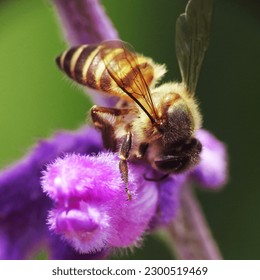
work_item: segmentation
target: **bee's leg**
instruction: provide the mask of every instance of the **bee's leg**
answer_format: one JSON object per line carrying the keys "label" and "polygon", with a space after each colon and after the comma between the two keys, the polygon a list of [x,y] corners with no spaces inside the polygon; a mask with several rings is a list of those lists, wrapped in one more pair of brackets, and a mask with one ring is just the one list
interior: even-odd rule
{"label": "bee's leg", "polygon": [[[103,141],[105,148],[110,149],[113,151],[116,151],[117,145],[114,128],[114,124],[117,117],[125,115],[129,113],[129,109],[124,109],[110,108],[94,106],[91,109],[91,116],[95,127],[101,130]],[[132,135],[128,131],[123,140],[119,153],[120,160],[119,167],[122,179],[127,187],[125,187],[128,197],[130,201],[132,198],[131,194],[128,188],[128,170],[127,161],[131,147],[132,141]]]}
{"label": "bee's leg", "polygon": [[91,116],[94,126],[100,130],[102,134],[103,143],[105,148],[114,151],[116,151],[117,142],[115,137],[114,124],[117,116],[118,117],[126,114],[130,111],[128,109],[124,109],[110,108],[94,106],[91,109]]}
{"label": "bee's leg", "polygon": [[127,161],[131,147],[132,143],[132,134],[129,132],[127,132],[127,133],[124,137],[119,153],[120,162],[119,163],[119,167],[122,179],[125,183],[125,189],[128,196],[128,200],[132,200],[132,196],[128,188],[128,168]]}

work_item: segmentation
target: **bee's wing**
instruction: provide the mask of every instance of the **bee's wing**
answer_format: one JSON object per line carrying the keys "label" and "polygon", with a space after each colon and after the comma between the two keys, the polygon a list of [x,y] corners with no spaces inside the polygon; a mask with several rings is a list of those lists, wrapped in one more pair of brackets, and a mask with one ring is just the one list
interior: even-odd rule
{"label": "bee's wing", "polygon": [[186,85],[188,92],[193,95],[195,92],[196,87],[201,67],[206,51],[208,47],[212,13],[213,0],[190,0],[186,7],[185,13],[180,15],[176,23],[176,52],[181,74],[182,78],[182,82]]}
{"label": "bee's wing", "polygon": [[[153,79],[153,69],[152,65],[147,62],[145,58],[136,54],[129,44],[118,40],[112,41],[106,41],[102,43],[100,50],[101,58],[109,75],[115,83],[120,90],[129,97],[140,106],[143,111],[148,115],[152,122],[155,122],[158,118],[156,110],[150,93],[149,86]],[[118,55],[111,57],[111,52],[117,50],[118,50]],[[113,91],[111,87],[110,91]],[[114,91],[117,91],[115,88]]]}

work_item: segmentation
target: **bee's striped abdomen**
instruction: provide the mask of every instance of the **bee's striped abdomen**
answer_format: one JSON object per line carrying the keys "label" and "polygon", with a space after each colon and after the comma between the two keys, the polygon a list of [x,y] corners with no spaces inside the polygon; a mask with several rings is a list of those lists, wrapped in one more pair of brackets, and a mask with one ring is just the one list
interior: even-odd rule
{"label": "bee's striped abdomen", "polygon": [[[76,47],[74,47],[63,53],[56,59],[56,61],[61,70],[65,72],[70,78],[83,85],[100,91],[122,96],[123,97],[128,98],[124,91],[134,86],[136,75],[136,69],[142,72],[145,80],[148,86],[152,81],[154,76],[153,67],[148,63],[146,58],[141,56],[136,56],[130,53],[126,53],[125,49],[119,46],[109,47],[103,44],[99,45],[83,45]],[[119,79],[121,85],[119,86]]]}
{"label": "bee's striped abdomen", "polygon": [[78,47],[74,47],[63,53],[58,57],[57,57],[56,61],[60,69],[64,71],[69,77],[80,83],[84,85],[87,85],[86,80],[83,76],[83,70],[86,70],[91,63],[91,53],[93,58],[94,54],[95,56],[95,51],[97,48],[97,46],[87,45],[83,45]]}
{"label": "bee's striped abdomen", "polygon": [[[83,45],[78,47],[74,47],[63,53],[56,59],[56,61],[60,69],[65,72],[68,76],[77,82],[84,85],[94,89],[105,91],[111,86],[111,78],[107,72],[105,68],[105,64],[102,60],[100,52],[101,46],[93,45]],[[111,50],[110,56],[112,56],[118,52],[118,50]]]}

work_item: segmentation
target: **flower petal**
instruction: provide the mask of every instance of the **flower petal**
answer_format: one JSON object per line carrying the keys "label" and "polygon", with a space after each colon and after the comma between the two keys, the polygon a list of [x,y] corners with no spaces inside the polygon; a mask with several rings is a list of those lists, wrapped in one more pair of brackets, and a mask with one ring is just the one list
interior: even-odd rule
{"label": "flower petal", "polygon": [[73,154],[56,160],[53,164],[49,165],[43,179],[43,188],[56,203],[56,208],[50,212],[49,220],[50,228],[61,235],[67,240],[80,252],[87,253],[94,252],[113,247],[126,247],[132,245],[138,241],[148,226],[149,222],[155,211],[157,203],[157,189],[154,183],[147,184],[143,177],[144,167],[135,165],[129,165],[129,189],[132,195],[132,200],[127,200],[127,195],[125,191],[125,184],[122,180],[119,170],[119,160],[117,155],[103,152],[97,156],[85,156]]}
{"label": "flower petal", "polygon": [[50,209],[52,204],[51,200],[44,195],[40,186],[40,181],[41,173],[47,163],[66,152],[96,153],[101,150],[102,146],[100,136],[94,129],[86,127],[76,132],[61,132],[56,134],[53,139],[49,140],[40,141],[38,145],[23,159],[0,173],[0,237],[1,241],[0,252],[0,258],[5,259],[21,259],[26,258],[33,248],[44,239],[51,239],[46,222],[48,209]]}
{"label": "flower petal", "polygon": [[201,185],[205,187],[209,187],[214,189],[223,186],[227,181],[228,175],[228,171],[227,164],[228,166],[227,155],[227,151],[225,145],[209,132],[205,130],[199,129],[196,134],[198,138],[201,142],[203,147],[201,155],[201,161],[197,167],[193,170],[191,174],[192,178],[196,179]]}
{"label": "flower petal", "polygon": [[187,173],[184,174],[172,175],[158,184],[159,194],[158,204],[156,213],[153,218],[151,222],[151,228],[155,228],[159,226],[163,226],[168,224],[175,216],[180,204],[180,190],[181,188],[187,180]]}
{"label": "flower petal", "polygon": [[[42,242],[46,237],[48,233],[45,223],[47,208],[51,207],[51,203],[47,198],[42,197],[42,199],[38,199],[32,200],[28,203],[24,209],[20,209],[20,211],[9,213],[8,216],[2,216],[0,219],[0,259],[23,259],[28,258],[31,253],[36,247],[40,246]],[[19,204],[19,192],[17,198],[13,197],[12,196],[13,200],[8,203],[13,206],[16,202]]]}
{"label": "flower petal", "polygon": [[105,249],[95,253],[87,254],[82,254],[78,252],[69,244],[65,240],[61,240],[60,236],[55,234],[51,234],[51,238],[49,241],[49,247],[51,248],[49,256],[49,259],[58,260],[87,260],[98,259],[98,260],[107,258],[111,253],[109,249]]}

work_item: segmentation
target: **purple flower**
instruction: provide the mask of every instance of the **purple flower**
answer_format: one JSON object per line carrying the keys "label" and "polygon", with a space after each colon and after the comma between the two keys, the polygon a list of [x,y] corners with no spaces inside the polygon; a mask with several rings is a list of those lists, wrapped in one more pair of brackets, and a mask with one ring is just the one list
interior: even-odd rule
{"label": "purple flower", "polygon": [[228,171],[227,162],[227,154],[225,146],[217,139],[211,134],[208,131],[200,129],[196,133],[197,138],[203,143],[203,147],[201,155],[201,160],[200,164],[196,167],[192,173],[193,178],[197,180],[202,186],[208,187],[213,189],[222,186],[226,183],[227,177],[227,169]]}
{"label": "purple flower", "polygon": [[157,197],[157,190],[155,184],[144,180],[142,174],[145,170],[143,167],[130,165],[130,170],[129,177],[130,181],[129,188],[133,197],[131,201],[127,201],[124,183],[121,178],[118,167],[118,160],[117,155],[109,153],[101,153],[96,156],[86,156],[73,154],[58,159],[52,164],[48,168],[43,178],[43,188],[56,203],[56,208],[50,212],[49,220],[50,228],[61,234],[79,251],[85,253],[99,251],[105,248],[116,247],[126,247],[131,244],[136,243],[142,234],[146,229],[156,209]]}
{"label": "purple flower", "polygon": [[[153,173],[151,167],[143,164],[129,164],[129,189],[133,197],[132,201],[127,199],[124,183],[121,178],[118,166],[119,161],[118,156],[103,149],[99,133],[92,128],[84,127],[75,132],[60,132],[54,135],[53,139],[40,141],[25,158],[0,173],[0,259],[18,259],[33,258],[41,248],[46,250],[50,259],[81,259],[104,258],[115,248],[123,248],[139,244],[143,235],[159,226],[168,224],[175,216],[180,204],[180,193],[185,184],[194,180],[205,187],[216,188],[224,184],[226,180],[226,153],[225,146],[213,136],[205,130],[198,130],[197,135],[203,146],[202,158],[200,164],[193,170],[184,174],[169,177],[159,182],[152,182],[144,179],[144,175]],[[71,1],[55,0],[54,2],[63,25],[66,37],[71,44],[96,43],[109,39],[117,39],[117,34],[97,0],[77,0]],[[98,97],[99,104],[110,104],[114,101]]]}

